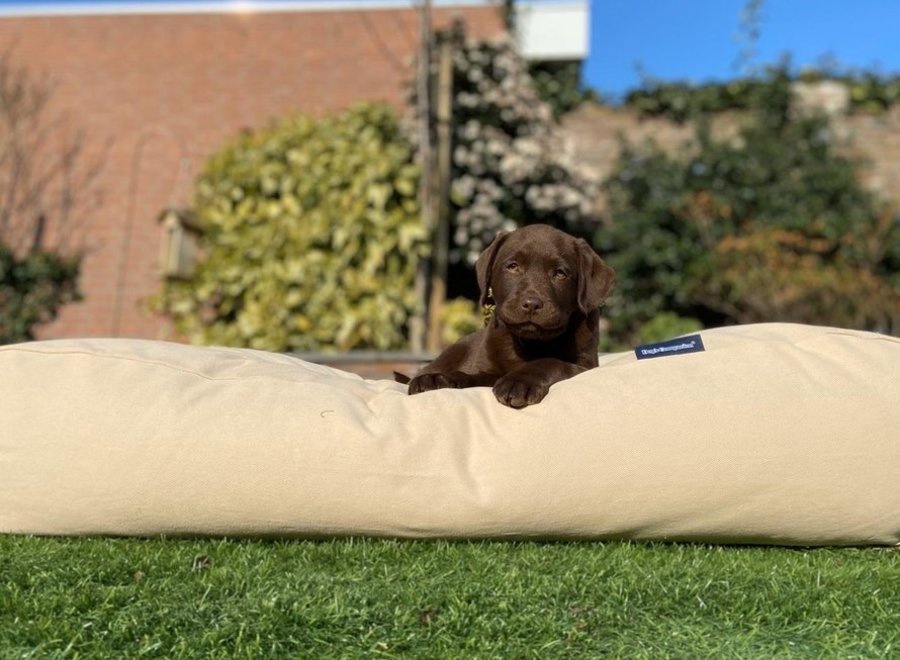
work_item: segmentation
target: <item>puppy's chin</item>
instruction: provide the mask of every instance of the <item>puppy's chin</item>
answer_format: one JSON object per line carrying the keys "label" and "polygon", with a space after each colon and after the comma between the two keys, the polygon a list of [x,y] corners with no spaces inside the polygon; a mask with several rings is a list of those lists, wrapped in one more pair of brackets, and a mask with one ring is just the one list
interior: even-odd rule
{"label": "puppy's chin", "polygon": [[540,325],[530,321],[520,322],[513,322],[502,318],[499,318],[511,334],[522,339],[530,340],[545,341],[554,339],[563,333],[566,329],[566,325],[548,327]]}

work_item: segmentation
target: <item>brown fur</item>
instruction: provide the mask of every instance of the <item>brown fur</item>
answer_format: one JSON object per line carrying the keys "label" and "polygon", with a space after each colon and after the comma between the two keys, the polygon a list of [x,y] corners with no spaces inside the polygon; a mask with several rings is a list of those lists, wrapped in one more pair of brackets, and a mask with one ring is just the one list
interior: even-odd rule
{"label": "brown fur", "polygon": [[500,403],[519,409],[540,402],[555,383],[597,366],[599,307],[609,294],[615,282],[615,273],[586,243],[547,225],[530,225],[514,231],[499,234],[478,259],[476,268],[482,304],[495,303],[493,317],[488,326],[450,346],[416,375],[409,383],[409,394],[415,394],[440,388],[491,387]]}

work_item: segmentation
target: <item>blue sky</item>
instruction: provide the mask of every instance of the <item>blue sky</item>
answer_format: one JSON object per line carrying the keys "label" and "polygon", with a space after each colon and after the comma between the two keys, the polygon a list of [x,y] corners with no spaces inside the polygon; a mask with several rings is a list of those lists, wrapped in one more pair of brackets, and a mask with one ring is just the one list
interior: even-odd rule
{"label": "blue sky", "polygon": [[[641,83],[640,70],[650,77],[667,81],[685,79],[698,82],[733,78],[739,72],[734,65],[746,42],[741,39],[741,15],[747,0],[592,0],[591,52],[583,70],[585,83],[612,98]],[[885,74],[900,73],[900,0],[762,0],[756,56],[752,63],[759,65],[777,63],[783,54],[789,54],[794,67],[813,66],[827,58],[848,69],[870,69]]]}
{"label": "blue sky", "polygon": [[[591,0],[591,38],[590,55],[583,69],[584,83],[613,100],[640,84],[643,76],[665,81],[684,80],[700,82],[733,78],[743,71],[735,63],[748,42],[742,38],[741,15],[749,0]],[[884,74],[900,73],[900,0],[761,0],[759,35],[752,64],[758,67],[778,62],[783,55],[790,55],[794,67],[814,66],[827,59],[846,69],[874,70]],[[0,6],[48,4],[65,5],[65,0],[0,0]],[[131,0],[131,4],[154,4],[147,0]],[[114,2],[122,0],[85,0],[89,2]]]}

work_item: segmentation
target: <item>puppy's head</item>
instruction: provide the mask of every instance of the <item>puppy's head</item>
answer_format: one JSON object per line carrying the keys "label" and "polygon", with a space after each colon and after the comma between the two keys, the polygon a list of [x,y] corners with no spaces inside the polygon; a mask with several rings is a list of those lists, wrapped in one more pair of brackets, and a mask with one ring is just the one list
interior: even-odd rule
{"label": "puppy's head", "polygon": [[478,258],[476,266],[482,304],[487,304],[491,296],[496,305],[495,320],[505,325],[513,334],[527,339],[548,340],[558,336],[566,330],[573,314],[587,315],[601,305],[612,289],[615,281],[614,271],[596,254],[584,240],[575,238],[550,226],[538,224],[499,234]]}

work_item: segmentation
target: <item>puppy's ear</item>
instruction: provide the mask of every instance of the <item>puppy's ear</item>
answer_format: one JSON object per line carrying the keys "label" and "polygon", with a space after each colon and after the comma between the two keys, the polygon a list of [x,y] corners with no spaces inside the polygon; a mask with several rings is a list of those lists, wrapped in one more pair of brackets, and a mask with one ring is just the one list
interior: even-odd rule
{"label": "puppy's ear", "polygon": [[605,263],[583,239],[577,239],[576,246],[580,259],[578,278],[578,304],[581,311],[587,314],[600,306],[606,299],[614,287],[616,276],[614,270]]}
{"label": "puppy's ear", "polygon": [[491,286],[491,275],[496,255],[500,247],[507,237],[511,232],[504,231],[499,233],[479,256],[475,265],[478,284],[481,292],[480,303],[483,307],[491,303],[489,293]]}

